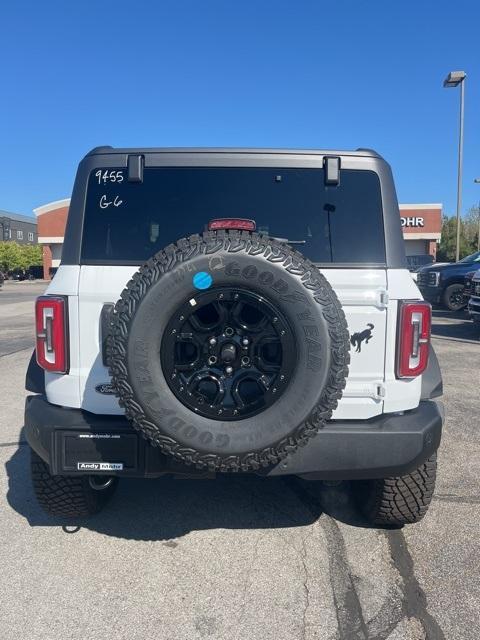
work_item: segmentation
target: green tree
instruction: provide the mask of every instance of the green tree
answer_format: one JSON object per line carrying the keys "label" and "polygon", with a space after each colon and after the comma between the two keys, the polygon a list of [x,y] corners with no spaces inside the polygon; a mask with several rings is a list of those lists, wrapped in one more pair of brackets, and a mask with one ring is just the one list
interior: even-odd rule
{"label": "green tree", "polygon": [[0,266],[3,271],[9,271],[15,269],[22,268],[22,256],[21,247],[15,242],[0,242]]}
{"label": "green tree", "polygon": [[[460,219],[460,259],[477,251],[478,231],[478,209],[473,206],[465,216]],[[442,223],[442,232],[440,244],[437,254],[437,261],[443,261],[454,262],[456,257],[456,245],[457,225],[455,216],[444,216]]]}
{"label": "green tree", "polygon": [[470,208],[465,216],[465,234],[470,246],[471,246],[472,250],[470,253],[479,250],[480,246],[479,240],[480,222],[480,206],[472,206]]}
{"label": "green tree", "polygon": [[0,269],[3,271],[9,271],[17,269],[22,269],[26,270],[31,266],[42,265],[42,249],[41,245],[20,245],[15,242],[8,241],[6,242],[0,242]]}
{"label": "green tree", "polygon": [[22,262],[22,266],[25,270],[32,266],[38,266],[42,264],[42,253],[43,253],[41,245],[21,245]]}

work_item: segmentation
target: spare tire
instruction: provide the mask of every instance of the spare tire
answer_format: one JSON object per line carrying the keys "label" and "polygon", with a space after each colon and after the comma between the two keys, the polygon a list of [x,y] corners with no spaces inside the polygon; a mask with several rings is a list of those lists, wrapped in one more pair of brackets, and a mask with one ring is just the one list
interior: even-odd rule
{"label": "spare tire", "polygon": [[315,265],[280,241],[253,233],[233,231],[217,231],[182,239],[156,254],[131,279],[114,309],[108,349],[109,368],[116,393],[128,419],[152,444],[185,463],[205,469],[223,471],[256,470],[276,463],[305,443],[323,427],[336,407],[345,385],[349,359],[349,338],[345,316],[334,291]]}

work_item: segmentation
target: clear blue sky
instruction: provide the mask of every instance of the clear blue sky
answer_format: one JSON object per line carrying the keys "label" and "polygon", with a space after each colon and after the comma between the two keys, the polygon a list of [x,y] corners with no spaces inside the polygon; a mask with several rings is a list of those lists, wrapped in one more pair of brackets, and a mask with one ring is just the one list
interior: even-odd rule
{"label": "clear blue sky", "polygon": [[118,146],[234,146],[348,148],[375,147],[393,166],[400,202],[443,202],[447,213],[455,212],[459,90],[441,88],[447,71],[461,69],[467,71],[464,179],[464,211],[480,200],[480,185],[473,185],[473,178],[480,175],[480,3],[476,0],[437,1],[314,0],[204,0],[112,1],[23,2],[19,0],[2,4],[0,27],[1,77],[0,106],[0,209],[29,214],[35,206],[70,195],[77,163],[91,147],[103,144]]}

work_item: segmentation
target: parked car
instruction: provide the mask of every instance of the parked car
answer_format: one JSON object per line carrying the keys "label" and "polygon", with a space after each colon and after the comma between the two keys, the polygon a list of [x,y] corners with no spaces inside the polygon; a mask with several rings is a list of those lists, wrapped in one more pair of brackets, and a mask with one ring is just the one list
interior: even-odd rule
{"label": "parked car", "polygon": [[5,278],[3,272],[0,271],[0,290],[3,286]]}
{"label": "parked car", "polygon": [[299,151],[220,149],[118,149],[103,147],[92,150],[80,164],[67,223],[61,263],[45,294],[36,302],[36,354],[28,369],[25,432],[31,451],[31,475],[38,502],[50,515],[80,517],[99,511],[113,494],[119,477],[155,478],[170,474],[192,478],[231,472],[268,476],[295,475],[311,481],[350,479],[355,497],[370,523],[398,527],[422,519],[432,499],[443,419],[441,374],[430,341],[431,311],[408,272],[391,167],[374,151]]}
{"label": "parked car", "polygon": [[464,296],[465,275],[477,267],[480,267],[480,252],[476,252],[455,263],[434,264],[428,267],[424,267],[418,272],[417,279],[417,283],[424,298],[433,304],[438,304],[451,311],[457,311],[467,307],[467,301]]}
{"label": "parked car", "polygon": [[29,281],[30,280],[43,279],[43,266],[39,266],[35,265],[36,266],[31,266],[29,267],[27,273]]}
{"label": "parked car", "polygon": [[9,279],[11,280],[18,281],[22,281],[27,280],[28,276],[24,269],[15,269],[10,271],[9,272]]}
{"label": "parked car", "polygon": [[480,269],[473,274],[471,281],[470,290],[470,297],[468,303],[468,310],[471,317],[474,323],[480,324]]}

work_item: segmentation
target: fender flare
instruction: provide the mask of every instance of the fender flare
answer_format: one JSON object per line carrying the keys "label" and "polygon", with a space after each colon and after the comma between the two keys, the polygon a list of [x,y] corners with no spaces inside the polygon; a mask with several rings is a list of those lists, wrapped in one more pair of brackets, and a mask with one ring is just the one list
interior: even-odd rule
{"label": "fender flare", "polygon": [[443,382],[438,360],[432,345],[430,343],[429,350],[429,358],[427,368],[422,375],[421,392],[421,400],[427,400],[436,398],[443,395]]}
{"label": "fender flare", "polygon": [[25,390],[35,393],[45,395],[45,372],[38,364],[36,358],[36,350],[33,350],[26,373],[25,386]]}

